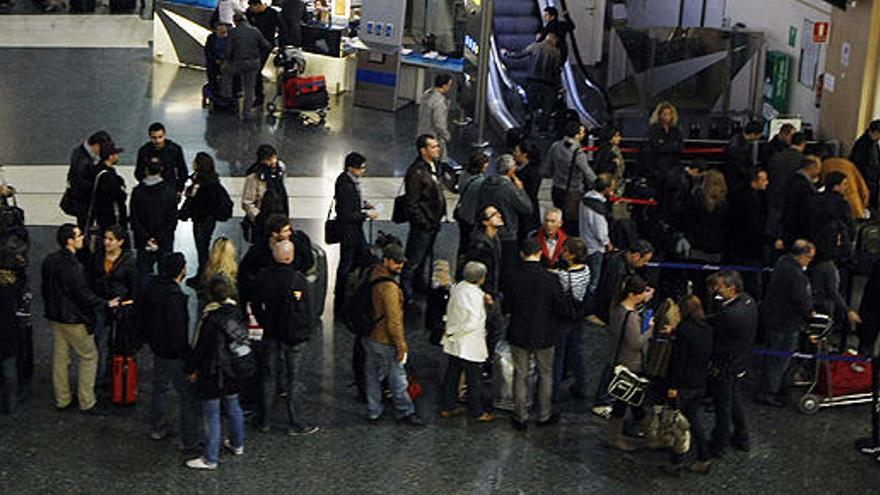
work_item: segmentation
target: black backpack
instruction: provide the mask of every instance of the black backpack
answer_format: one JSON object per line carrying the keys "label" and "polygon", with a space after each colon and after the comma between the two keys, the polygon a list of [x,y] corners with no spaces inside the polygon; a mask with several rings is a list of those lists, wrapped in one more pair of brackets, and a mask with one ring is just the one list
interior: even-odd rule
{"label": "black backpack", "polygon": [[231,376],[240,379],[251,378],[257,371],[257,362],[255,354],[250,344],[248,329],[238,311],[228,311],[225,319],[215,314],[210,315],[215,319],[215,323],[222,328],[223,334],[218,340],[218,367]]}
{"label": "black backpack", "polygon": [[381,283],[390,282],[399,286],[399,282],[394,277],[382,276],[370,281],[370,277],[376,266],[362,271],[362,278],[358,281],[354,291],[347,301],[343,313],[343,321],[347,328],[356,336],[368,336],[372,331],[377,323],[382,320],[384,316],[374,319],[372,315],[373,310],[372,297],[372,288]]}
{"label": "black backpack", "polygon": [[219,203],[215,212],[215,219],[222,222],[228,220],[232,217],[234,204],[228,193],[222,185],[220,185]]}

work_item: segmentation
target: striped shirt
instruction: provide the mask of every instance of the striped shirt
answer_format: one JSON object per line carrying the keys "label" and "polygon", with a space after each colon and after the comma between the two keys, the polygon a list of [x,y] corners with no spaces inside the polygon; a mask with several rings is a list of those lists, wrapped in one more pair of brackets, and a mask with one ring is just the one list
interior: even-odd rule
{"label": "striped shirt", "polygon": [[577,301],[582,301],[585,296],[590,280],[590,271],[586,265],[581,268],[568,271],[562,270],[557,273],[564,292],[572,294]]}

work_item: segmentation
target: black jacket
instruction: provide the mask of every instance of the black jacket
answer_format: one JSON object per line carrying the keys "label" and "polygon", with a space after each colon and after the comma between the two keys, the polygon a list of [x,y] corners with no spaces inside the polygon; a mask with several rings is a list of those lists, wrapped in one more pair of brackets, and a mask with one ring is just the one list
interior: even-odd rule
{"label": "black jacket", "polygon": [[759,314],[758,305],[750,295],[744,292],[731,301],[718,303],[714,302],[708,306],[709,311],[708,320],[714,331],[713,338],[713,362],[724,371],[738,374],[747,368],[750,358],[752,344],[755,338],[759,322]]}
{"label": "black jacket", "polygon": [[822,193],[814,195],[807,207],[810,239],[816,239],[820,230],[827,226],[834,224],[835,231],[844,235],[842,246],[848,246],[855,236],[855,225],[852,214],[852,209],[844,196],[837,192],[827,189]]}
{"label": "black jacket", "polygon": [[21,330],[16,316],[16,312],[20,298],[20,292],[14,279],[10,279],[9,274],[2,274],[0,278],[0,358],[7,357],[16,356],[19,349],[21,338]]}
{"label": "black jacket", "polygon": [[114,263],[111,271],[107,274],[104,263],[105,257],[103,252],[93,257],[90,275],[92,288],[98,296],[109,300],[118,297],[122,300],[129,300],[133,299],[137,276],[134,254],[129,250],[123,250]]}
{"label": "black jacket", "polygon": [[189,328],[188,297],[182,291],[178,283],[173,278],[162,276],[153,276],[145,290],[135,302],[135,318],[143,335],[156,356],[167,359],[189,359],[192,350],[189,344],[188,332]]}
{"label": "black jacket", "polygon": [[809,206],[815,199],[817,192],[814,184],[803,174],[798,171],[788,182],[785,193],[785,201],[781,221],[783,238],[788,246],[793,241],[801,238],[806,239],[810,238]]}
{"label": "black jacket", "polygon": [[788,148],[791,145],[780,139],[779,139],[778,135],[762,145],[759,150],[759,161],[765,168],[769,167],[770,162],[776,154]]}
{"label": "black jacket", "polygon": [[680,129],[676,126],[671,126],[667,132],[661,124],[653,124],[649,129],[647,134],[646,157],[648,161],[645,173],[650,177],[663,177],[667,171],[679,165],[680,161],[680,157],[683,147],[683,138]]}
{"label": "black jacket", "polygon": [[741,187],[749,183],[754,176],[755,167],[752,158],[752,143],[745,139],[744,134],[740,133],[733,137],[726,147],[725,154],[725,162],[723,171],[728,188],[734,188]]}
{"label": "black jacket", "polygon": [[97,160],[92,157],[86,149],[87,144],[83,143],[75,148],[71,153],[69,169],[67,175],[67,182],[71,189],[75,205],[84,216],[91,196],[95,171],[94,170]]}
{"label": "black jacket", "polygon": [[538,262],[525,262],[511,278],[513,279],[505,296],[505,300],[511,310],[511,316],[507,337],[510,345],[529,350],[544,349],[556,345],[558,336],[557,326],[554,322],[561,309],[559,302],[564,300],[565,295],[557,276],[541,267]]}
{"label": "black jacket", "polygon": [[[769,184],[767,190],[769,204],[768,205],[770,210],[776,212],[774,218],[778,217],[784,209],[785,205],[787,185],[799,169],[805,156],[799,151],[793,148],[789,147],[774,154],[768,166],[768,172]],[[778,224],[777,226],[773,226],[776,232],[780,232]]]}
{"label": "black jacket", "polygon": [[519,233],[519,239],[525,238],[528,233],[540,227],[541,224],[540,211],[538,196],[542,181],[542,176],[538,163],[528,163],[525,166],[518,168],[516,174],[523,184],[525,192],[529,199],[532,206],[531,213],[520,218]]}
{"label": "black jacket", "polygon": [[617,297],[624,279],[629,275],[635,274],[635,270],[627,261],[625,255],[625,251],[618,251],[605,256],[603,263],[599,285],[597,289],[596,302],[596,315],[600,317],[603,321],[607,322],[612,305]]}
{"label": "black jacket", "polygon": [[[240,263],[237,278],[241,306],[244,308],[246,302],[253,302],[257,296],[259,286],[257,278],[260,270],[273,264],[274,262],[268,240],[258,239],[246,252]],[[311,241],[305,233],[299,230],[295,230],[291,238],[294,245],[295,258],[290,267],[299,272],[305,274],[314,264]]]}
{"label": "black jacket", "polygon": [[675,337],[667,375],[669,387],[677,389],[706,389],[708,369],[713,347],[713,329],[706,323],[690,318],[685,318],[679,325],[675,331]]}
{"label": "black jacket", "polygon": [[[878,182],[880,182],[880,152],[878,149],[877,142],[871,139],[870,135],[867,132],[861,135],[854,144],[851,152],[850,159],[858,168],[869,187],[873,196],[878,189]],[[872,197],[872,203],[876,200]]]}
{"label": "black jacket", "polygon": [[162,149],[156,149],[152,142],[148,142],[141,146],[138,151],[135,172],[135,176],[136,180],[141,181],[147,176],[146,167],[152,157],[158,157],[163,166],[162,176],[164,180],[173,185],[177,192],[183,191],[188,177],[188,168],[186,164],[182,148],[178,144],[171,140],[166,138],[165,145]]}
{"label": "black jacket", "polygon": [[690,205],[687,211],[685,228],[686,236],[694,248],[710,253],[721,253],[724,247],[725,232],[723,223],[729,209],[726,201],[716,206],[712,211],[708,211],[701,191],[698,189],[693,191],[690,201]]}
{"label": "black jacket", "polygon": [[188,374],[196,371],[196,394],[202,400],[211,400],[238,393],[240,388],[240,381],[228,370],[223,368],[221,355],[228,352],[225,325],[245,325],[238,307],[233,304],[223,304],[206,315],[200,325],[192,352],[186,361],[184,371]]}
{"label": "black jacket", "polygon": [[[431,230],[439,229],[441,220],[446,213],[446,202],[438,179],[432,171],[430,165],[418,157],[408,168],[404,179],[407,209],[410,225]],[[440,167],[436,163],[434,167]]]}
{"label": "black jacket", "polygon": [[502,251],[500,237],[496,234],[494,238],[489,238],[483,229],[479,228],[471,234],[470,243],[465,252],[464,258],[460,264],[460,270],[467,262],[474,261],[482,263],[487,267],[487,272],[485,280],[482,286],[483,290],[494,297],[498,295],[501,266],[501,261]]}
{"label": "black jacket", "polygon": [[172,248],[177,221],[177,197],[174,188],[164,181],[153,184],[143,182],[134,188],[131,199],[131,226],[134,233],[134,243],[136,248],[142,249],[150,238],[154,238],[161,247]]}
{"label": "black jacket", "polygon": [[246,14],[248,22],[257,29],[272,46],[276,46],[280,43],[284,43],[287,38],[287,29],[282,17],[281,13],[268,6],[263,12],[257,13],[249,9],[247,10]]}
{"label": "black jacket", "polygon": [[724,252],[726,260],[734,262],[761,262],[764,258],[764,247],[772,242],[767,231],[767,212],[765,192],[757,191],[748,186],[744,186],[732,191],[730,197],[730,206],[727,210],[723,222],[723,229],[725,233]]}
{"label": "black jacket", "polygon": [[306,20],[306,16],[307,12],[305,4],[302,0],[286,0],[282,7],[281,16],[286,28],[286,36],[285,45],[291,45],[297,47],[302,47],[302,22]]}
{"label": "black jacket", "polygon": [[42,266],[42,284],[41,288],[46,319],[54,322],[72,324],[89,323],[93,321],[95,309],[106,304],[105,300],[97,296],[88,285],[84,270],[75,254],[66,249],[61,249],[45,257]]}
{"label": "black jacket", "polygon": [[341,244],[364,244],[363,223],[367,217],[366,213],[363,209],[363,200],[355,181],[347,172],[343,172],[337,178],[335,184],[335,208],[338,232]]}
{"label": "black jacket", "polygon": [[513,241],[517,239],[521,217],[532,214],[532,204],[526,192],[517,188],[510,178],[494,174],[489,176],[483,181],[478,194],[478,211],[489,205],[494,205],[502,215],[504,223],[498,234],[503,241]]}
{"label": "black jacket", "polygon": [[809,279],[799,263],[790,255],[785,255],[777,261],[766,289],[763,305],[765,318],[771,331],[790,333],[799,331],[804,320],[810,313],[813,307],[811,287]]}
{"label": "black jacket", "polygon": [[[291,344],[298,344],[309,340],[311,336],[311,308],[307,281],[304,276],[289,265],[275,263],[262,269],[257,276],[258,288],[253,308],[256,318],[263,328],[265,337]],[[294,305],[294,310],[289,309],[289,305]],[[299,293],[299,299],[295,298],[295,293]],[[294,313],[295,322],[290,321]],[[294,331],[289,330],[295,327]]]}
{"label": "black jacket", "polygon": [[[112,225],[120,225],[127,228],[128,222],[128,214],[126,204],[127,194],[124,179],[116,172],[115,167],[108,166],[101,162],[94,170],[95,195],[92,218],[101,230]],[[104,172],[99,179],[97,175]]]}
{"label": "black jacket", "polygon": [[[222,216],[221,213],[228,213],[220,210],[224,205],[231,202],[229,194],[219,180],[211,180],[213,181],[199,182],[197,190],[193,184],[187,192],[187,196],[180,210],[180,216],[183,220],[190,218],[195,222],[204,222],[210,219],[215,219]],[[190,191],[194,191],[191,195]]]}

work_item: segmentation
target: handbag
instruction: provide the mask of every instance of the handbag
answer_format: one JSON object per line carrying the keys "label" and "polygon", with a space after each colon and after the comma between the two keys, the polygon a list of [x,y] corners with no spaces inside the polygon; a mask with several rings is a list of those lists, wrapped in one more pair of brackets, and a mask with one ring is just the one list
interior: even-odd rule
{"label": "handbag", "polygon": [[646,390],[649,380],[640,377],[625,366],[621,364],[616,364],[618,360],[627,323],[632,311],[628,311],[623,322],[614,357],[609,366],[612,367],[610,380],[607,389],[609,395],[630,405],[638,407],[643,403],[646,394]]}
{"label": "handbag", "polygon": [[77,204],[73,196],[73,192],[71,187],[67,186],[64,192],[60,201],[59,206],[64,213],[68,215],[75,217],[81,215],[80,205]]}
{"label": "handbag", "polygon": [[645,375],[658,378],[666,378],[673,350],[674,340],[668,337],[657,337],[651,341],[649,348],[645,365]]}
{"label": "handbag", "polygon": [[340,243],[340,238],[338,230],[338,223],[336,218],[331,218],[331,214],[335,203],[335,197],[334,197],[328,210],[324,225],[324,240],[327,245]]}
{"label": "handbag", "polygon": [[240,224],[242,235],[243,240],[249,243],[253,243],[253,239],[255,227],[254,223],[246,214]]}
{"label": "handbag", "polygon": [[407,197],[405,191],[402,195],[401,192],[404,188],[405,182],[405,178],[399,188],[397,194],[394,199],[391,219],[395,223],[405,223],[409,222],[409,217],[407,209]]}
{"label": "handbag", "polygon": [[96,176],[93,186],[85,223],[85,244],[88,246],[89,252],[93,253],[97,252],[98,244],[101,237],[100,229],[93,217],[94,207],[97,189],[101,178],[107,171],[102,169]]}

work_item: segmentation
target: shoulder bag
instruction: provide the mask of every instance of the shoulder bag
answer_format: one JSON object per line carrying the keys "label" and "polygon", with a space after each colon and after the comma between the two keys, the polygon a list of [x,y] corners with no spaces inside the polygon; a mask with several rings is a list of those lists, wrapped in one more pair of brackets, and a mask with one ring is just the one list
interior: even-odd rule
{"label": "shoulder bag", "polygon": [[340,243],[340,239],[338,229],[338,223],[336,218],[331,218],[333,207],[335,203],[335,196],[331,201],[326,217],[324,225],[324,240],[327,245]]}
{"label": "shoulder bag", "polygon": [[607,390],[610,396],[627,404],[637,407],[642,405],[645,397],[648,380],[642,378],[630,370],[624,365],[620,364],[616,364],[619,356],[622,343],[626,330],[627,323],[632,311],[629,311],[624,319],[613,360],[609,365],[613,367],[612,375]]}
{"label": "shoulder bag", "polygon": [[[392,221],[395,223],[406,223],[410,221],[407,209],[407,196],[404,187],[406,178],[402,182],[394,199],[392,214]],[[404,191],[402,195],[400,191]]]}

